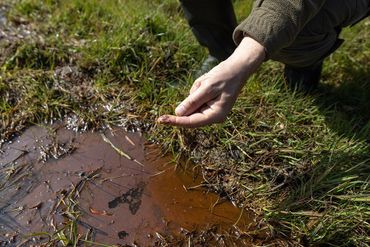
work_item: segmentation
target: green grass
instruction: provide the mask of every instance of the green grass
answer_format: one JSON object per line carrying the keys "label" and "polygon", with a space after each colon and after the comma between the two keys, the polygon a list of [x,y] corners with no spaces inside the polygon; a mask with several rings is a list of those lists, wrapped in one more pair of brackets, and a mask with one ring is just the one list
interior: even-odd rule
{"label": "green grass", "polygon": [[[333,55],[326,60],[320,92],[313,95],[302,95],[285,88],[281,75],[282,66],[273,62],[266,63],[244,88],[232,112],[224,124],[192,130],[158,126],[153,121],[163,113],[172,113],[175,107],[186,95],[193,79],[191,75],[207,53],[195,41],[175,0],[158,1],[110,0],[105,1],[7,0],[9,7],[7,18],[16,30],[29,30],[32,34],[22,39],[0,39],[0,127],[1,139],[7,139],[31,124],[56,120],[75,115],[81,128],[98,128],[107,124],[133,128],[139,127],[152,139],[162,144],[164,149],[178,155],[184,155],[201,164],[206,174],[209,188],[236,201],[239,205],[252,209],[261,216],[261,224],[269,227],[272,236],[266,243],[272,243],[278,239],[286,239],[291,245],[340,246],[370,246],[370,216],[370,83],[369,79],[370,47],[369,20],[343,32],[346,43]],[[252,3],[247,0],[238,0],[234,5],[240,20],[248,14]],[[60,68],[69,65],[73,72],[63,74]]]}

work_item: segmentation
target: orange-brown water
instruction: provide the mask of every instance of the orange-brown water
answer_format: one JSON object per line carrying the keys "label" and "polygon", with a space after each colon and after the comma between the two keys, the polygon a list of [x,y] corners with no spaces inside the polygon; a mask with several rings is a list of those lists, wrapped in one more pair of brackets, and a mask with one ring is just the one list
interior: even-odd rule
{"label": "orange-brown water", "polygon": [[[235,225],[245,230],[252,226],[253,215],[237,208],[228,202],[218,203],[219,197],[213,193],[207,193],[200,185],[202,180],[198,172],[184,169],[184,165],[174,165],[170,156],[163,156],[156,145],[147,145],[139,133],[128,133],[118,129],[104,131],[105,141],[100,133],[90,133],[78,134],[61,128],[51,131],[51,127],[31,127],[24,134],[2,147],[0,155],[0,243],[18,244],[23,242],[26,247],[30,242],[29,238],[20,238],[32,232],[53,232],[64,227],[67,220],[74,219],[78,226],[78,232],[83,240],[88,233],[88,238],[101,243],[116,245],[137,243],[141,246],[151,246],[159,236],[177,235],[185,231],[204,230],[216,224],[218,232],[227,231]],[[53,153],[65,154],[60,157],[46,159],[41,150],[54,143],[60,143],[49,150]],[[127,158],[122,152],[129,155],[132,159]],[[245,239],[239,243],[250,241]]]}

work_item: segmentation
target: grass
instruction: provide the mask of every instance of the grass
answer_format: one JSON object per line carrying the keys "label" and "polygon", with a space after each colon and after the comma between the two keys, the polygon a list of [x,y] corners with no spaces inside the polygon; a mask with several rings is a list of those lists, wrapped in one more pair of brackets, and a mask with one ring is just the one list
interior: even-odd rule
{"label": "grass", "polygon": [[[0,40],[0,140],[5,141],[32,124],[67,119],[77,125],[76,130],[84,130],[109,125],[118,125],[130,129],[142,129],[153,140],[162,144],[164,149],[178,155],[185,155],[202,165],[208,187],[244,207],[253,209],[261,218],[261,224],[272,230],[266,244],[285,239],[284,244],[295,246],[370,246],[370,190],[369,185],[370,163],[370,86],[369,75],[370,45],[369,20],[342,32],[347,42],[333,55],[326,60],[320,92],[312,95],[303,95],[285,88],[281,75],[281,65],[273,62],[266,63],[244,88],[232,112],[224,124],[192,130],[158,126],[153,121],[163,113],[171,113],[179,102],[185,97],[193,79],[191,75],[206,55],[205,50],[198,46],[189,29],[175,0],[156,1],[110,0],[105,1],[7,0],[1,5],[6,6],[9,25],[5,30],[7,36]],[[247,15],[252,3],[248,0],[239,0],[234,3],[240,21]]]}

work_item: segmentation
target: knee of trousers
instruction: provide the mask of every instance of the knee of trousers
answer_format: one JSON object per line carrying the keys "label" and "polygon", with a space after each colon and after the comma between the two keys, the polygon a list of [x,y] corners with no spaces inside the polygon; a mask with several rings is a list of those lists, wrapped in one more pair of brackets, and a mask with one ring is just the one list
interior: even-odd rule
{"label": "knee of trousers", "polygon": [[306,67],[310,66],[322,60],[328,56],[336,50],[342,44],[343,40],[338,39],[338,30],[333,29],[329,32],[323,34],[309,35],[298,35],[294,42],[288,47],[282,49],[276,53],[271,56],[271,59],[285,64],[290,66],[299,68]]}
{"label": "knee of trousers", "polygon": [[321,10],[313,19],[309,21],[293,42],[289,46],[282,49],[271,56],[271,60],[275,60],[294,67],[307,67],[323,59],[332,53],[342,44],[343,40],[337,39],[341,28],[352,25],[365,17],[369,10],[370,0],[327,0]]}

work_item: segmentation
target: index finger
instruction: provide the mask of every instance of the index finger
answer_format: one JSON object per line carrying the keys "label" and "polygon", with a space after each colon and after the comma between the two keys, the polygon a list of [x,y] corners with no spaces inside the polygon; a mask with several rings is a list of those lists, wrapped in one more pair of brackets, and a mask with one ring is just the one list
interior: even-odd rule
{"label": "index finger", "polygon": [[214,98],[218,96],[215,92],[213,89],[213,91],[208,88],[210,87],[201,87],[200,85],[200,87],[186,98],[176,107],[175,112],[177,116],[185,116],[190,115],[193,113],[203,105],[209,101],[213,100]]}
{"label": "index finger", "polygon": [[191,128],[195,128],[205,126],[213,123],[216,122],[214,117],[212,116],[206,115],[202,113],[195,113],[189,116],[184,116],[164,115],[157,119],[158,123],[175,126],[182,127]]}

